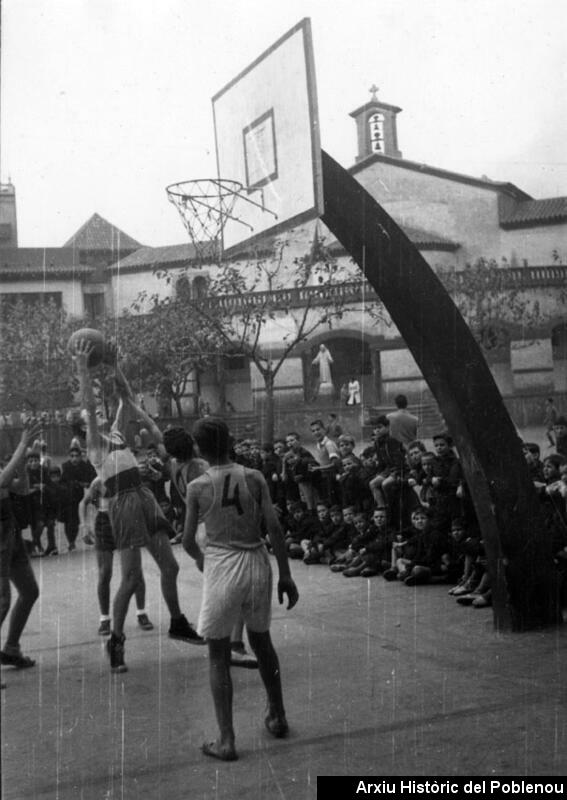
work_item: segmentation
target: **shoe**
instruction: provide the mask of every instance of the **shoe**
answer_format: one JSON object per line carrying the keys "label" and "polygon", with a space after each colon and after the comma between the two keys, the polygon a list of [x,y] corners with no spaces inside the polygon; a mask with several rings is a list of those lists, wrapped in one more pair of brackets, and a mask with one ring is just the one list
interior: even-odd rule
{"label": "shoe", "polygon": [[359,566],[355,567],[352,567],[348,568],[343,571],[343,576],[346,577],[353,577],[360,576],[361,573],[363,568]]}
{"label": "shoe", "polygon": [[192,644],[201,645],[205,645],[205,639],[199,635],[192,625],[187,621],[186,616],[182,615],[177,619],[172,619],[169,631],[169,637],[173,639],[178,639]]}
{"label": "shoe", "polygon": [[98,634],[102,636],[110,636],[111,632],[111,622],[108,618],[107,620],[101,620],[98,630]]}
{"label": "shoe", "polygon": [[492,604],[490,597],[486,597],[485,595],[481,595],[473,600],[472,605],[473,607],[478,608],[490,607]]}
{"label": "shoe", "polygon": [[153,625],[146,614],[138,614],[137,617],[138,624],[142,630],[148,631],[153,630],[154,626]]}
{"label": "shoe", "polygon": [[92,545],[96,544],[94,539],[90,533],[83,535],[83,542],[88,545]]}
{"label": "shoe", "polygon": [[70,543],[68,546],[68,552],[71,552],[75,550],[76,549],[76,545],[74,543]]}
{"label": "shoe", "polygon": [[404,584],[407,586],[416,586],[419,582],[418,578],[415,576],[411,576],[411,575],[404,579]]}
{"label": "shoe", "polygon": [[465,594],[457,597],[457,603],[461,605],[472,605],[473,603],[480,595],[472,593],[468,593],[470,594]]}
{"label": "shoe", "polygon": [[110,663],[111,671],[117,673],[122,673],[127,671],[127,667],[124,662],[124,646],[125,638],[124,633],[119,637],[112,633],[106,644],[106,648],[110,659]]}
{"label": "shoe", "polygon": [[472,593],[470,587],[467,587],[462,585],[460,586],[454,587],[449,593],[456,597],[457,597]]}
{"label": "shoe", "polygon": [[27,656],[24,656],[21,652],[11,653],[4,651],[0,651],[0,664],[5,665],[12,666],[18,669],[26,669],[34,666],[36,662]]}
{"label": "shoe", "polygon": [[54,555],[58,555],[58,551],[56,547],[52,547],[52,548],[48,547],[43,553],[44,558],[45,557]]}
{"label": "shoe", "polygon": [[170,544],[173,545],[180,544],[182,541],[183,536],[182,533],[178,533],[170,539]]}
{"label": "shoe", "polygon": [[258,663],[255,656],[247,652],[244,646],[237,648],[231,648],[231,655],[230,662],[231,666],[253,669],[258,668]]}
{"label": "shoe", "polygon": [[383,578],[387,581],[392,581],[396,580],[397,575],[397,571],[394,569],[387,569],[382,573]]}
{"label": "shoe", "polygon": [[366,577],[366,578],[375,576],[379,574],[378,570],[374,569],[375,568],[366,567],[360,573],[361,577]]}
{"label": "shoe", "polygon": [[341,563],[335,563],[330,566],[330,570],[334,572],[342,572],[346,569],[346,565]]}

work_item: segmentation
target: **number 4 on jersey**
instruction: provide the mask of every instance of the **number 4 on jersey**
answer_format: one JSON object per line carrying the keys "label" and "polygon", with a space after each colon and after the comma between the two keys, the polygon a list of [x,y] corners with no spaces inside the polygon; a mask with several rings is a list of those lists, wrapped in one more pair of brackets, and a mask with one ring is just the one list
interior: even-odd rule
{"label": "number 4 on jersey", "polygon": [[231,496],[230,491],[230,480],[231,476],[227,475],[224,480],[221,506],[224,507],[235,506],[239,515],[243,515],[244,512],[240,503],[239,490],[239,486],[237,482]]}

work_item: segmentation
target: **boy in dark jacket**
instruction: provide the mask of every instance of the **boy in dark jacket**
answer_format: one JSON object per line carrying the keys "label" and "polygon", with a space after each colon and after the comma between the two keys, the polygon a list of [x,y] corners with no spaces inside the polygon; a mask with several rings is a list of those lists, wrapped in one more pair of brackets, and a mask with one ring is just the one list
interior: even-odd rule
{"label": "boy in dark jacket", "polygon": [[84,491],[97,476],[96,471],[91,463],[83,459],[80,448],[73,446],[69,450],[69,459],[62,466],[61,482],[68,491],[68,496],[64,511],[64,529],[68,544],[69,553],[76,549],[76,540],[79,528],[79,515],[78,510],[79,504],[83,497]]}

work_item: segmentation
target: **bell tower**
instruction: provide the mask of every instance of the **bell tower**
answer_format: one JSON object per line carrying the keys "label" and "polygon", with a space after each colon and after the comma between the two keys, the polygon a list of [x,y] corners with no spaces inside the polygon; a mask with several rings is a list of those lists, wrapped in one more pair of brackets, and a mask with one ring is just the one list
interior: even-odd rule
{"label": "bell tower", "polygon": [[402,158],[402,153],[398,150],[397,138],[396,115],[403,109],[380,101],[377,97],[378,87],[374,84],[370,87],[371,97],[369,102],[349,114],[355,119],[357,127],[358,153],[355,160],[359,162],[373,155],[383,155],[395,158]]}

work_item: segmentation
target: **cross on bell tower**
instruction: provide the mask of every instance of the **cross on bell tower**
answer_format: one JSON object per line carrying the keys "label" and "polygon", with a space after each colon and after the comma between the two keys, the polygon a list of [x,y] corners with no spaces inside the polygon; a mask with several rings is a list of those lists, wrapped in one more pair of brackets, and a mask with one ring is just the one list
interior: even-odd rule
{"label": "cross on bell tower", "polygon": [[372,156],[381,155],[396,158],[402,158],[402,153],[398,150],[397,139],[396,116],[402,109],[398,107],[379,101],[377,95],[379,88],[374,82],[369,89],[371,100],[350,114],[355,120],[357,125],[358,153],[356,157],[356,163]]}

